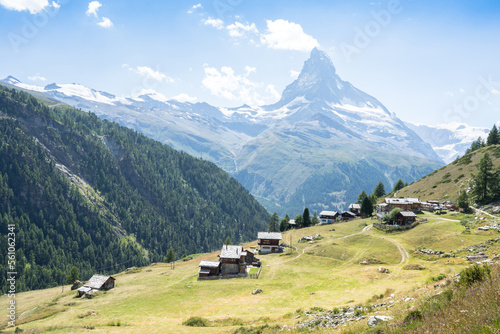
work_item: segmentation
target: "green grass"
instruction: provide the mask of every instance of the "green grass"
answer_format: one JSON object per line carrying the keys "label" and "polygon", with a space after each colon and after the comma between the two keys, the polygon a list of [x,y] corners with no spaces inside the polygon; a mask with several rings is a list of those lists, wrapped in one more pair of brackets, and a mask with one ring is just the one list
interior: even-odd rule
{"label": "green grass", "polygon": [[[315,226],[305,229],[289,231],[283,235],[283,242],[293,245],[293,250],[287,249],[284,254],[258,255],[263,264],[260,279],[239,279],[204,281],[197,281],[199,260],[217,260],[217,253],[205,254],[193,260],[179,262],[173,270],[166,264],[161,263],[144,268],[138,272],[115,274],[117,287],[90,300],[74,298],[75,292],[69,290],[69,286],[35,291],[17,294],[19,324],[25,330],[46,330],[50,328],[52,332],[86,332],[86,327],[113,333],[162,332],[189,333],[222,333],[233,332],[242,327],[246,330],[267,326],[264,331],[273,332],[276,325],[292,325],[304,319],[291,316],[298,309],[307,310],[315,308],[329,310],[366,303],[374,295],[387,297],[388,291],[398,296],[407,294],[427,285],[432,288],[431,278],[443,273],[448,277],[464,269],[468,262],[459,258],[436,258],[431,261],[423,261],[414,255],[413,251],[419,246],[447,251],[474,245],[491,238],[488,234],[473,232],[469,235],[461,234],[464,228],[459,221],[450,221],[431,215],[427,215],[429,222],[418,226],[412,230],[387,234],[371,228],[362,232],[364,226],[373,222],[369,219],[334,224],[335,231],[329,231],[333,226]],[[182,324],[193,316],[208,320],[209,327],[186,326]],[[319,234],[324,238],[308,243],[297,243],[300,237]],[[420,263],[425,266],[425,270],[405,270],[404,266]],[[380,262],[391,271],[388,275],[377,271]],[[5,309],[9,300],[4,295],[0,300],[0,308]],[[373,259],[375,263],[366,265],[358,264],[364,259]],[[398,246],[410,255],[403,260]],[[250,293],[260,287],[264,293],[255,295]],[[256,247],[255,241],[244,247]],[[6,318],[1,320],[0,325],[6,326]],[[0,329],[13,333],[13,328]],[[498,251],[498,242],[491,251]]]}

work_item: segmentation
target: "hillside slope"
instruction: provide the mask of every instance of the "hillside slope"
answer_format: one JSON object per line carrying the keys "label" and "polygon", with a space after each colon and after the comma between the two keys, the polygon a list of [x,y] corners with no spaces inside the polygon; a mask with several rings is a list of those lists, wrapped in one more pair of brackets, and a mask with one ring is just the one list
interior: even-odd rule
{"label": "hillside slope", "polygon": [[447,165],[435,171],[415,182],[397,192],[394,197],[412,197],[419,198],[423,201],[435,199],[443,201],[446,200],[456,201],[460,189],[468,189],[472,174],[477,173],[477,165],[485,153],[488,152],[495,168],[500,167],[500,145],[492,145],[494,146],[485,147],[467,154]]}
{"label": "hillside slope", "polygon": [[[205,252],[218,248],[228,235],[235,242],[254,239],[258,231],[267,228],[268,213],[236,180],[212,163],[194,158],[116,124],[98,119],[95,115],[64,106],[48,108],[26,93],[0,88],[0,214],[1,220],[0,257],[5,258],[7,250],[7,223],[16,224],[18,291],[57,285],[62,283],[71,266],[76,265],[80,270],[82,278],[87,278],[95,271],[112,273],[131,266],[162,260],[170,246],[178,255]],[[3,292],[6,287],[6,262],[0,264],[0,285]]]}
{"label": "hillside slope", "polygon": [[[426,222],[409,231],[387,234],[369,226],[372,221],[368,219],[288,231],[283,236],[283,241],[296,247],[281,254],[260,255],[263,265],[259,279],[226,279],[207,281],[197,281],[199,260],[216,260],[219,253],[210,253],[190,261],[178,263],[173,271],[169,265],[162,263],[116,274],[116,288],[90,299],[74,299],[75,292],[59,288],[18,294],[20,318],[15,322],[26,331],[50,331],[54,333],[80,333],[92,328],[97,332],[116,333],[234,333],[241,326],[290,326],[313,319],[306,311],[330,310],[337,308],[384,303],[395,307],[373,307],[370,314],[389,315],[398,307],[407,311],[417,305],[418,296],[428,299],[442,290],[433,286],[437,283],[446,281],[441,277],[451,278],[468,265],[465,256],[470,255],[469,248],[484,251],[491,256],[500,251],[500,242],[487,241],[500,235],[495,231],[474,231],[466,235],[460,220],[474,221],[474,216],[456,214],[438,217],[432,214],[425,214]],[[181,325],[185,320],[196,316],[208,319],[211,327],[192,327]],[[462,249],[451,257],[423,254],[416,249],[423,246],[448,253]],[[323,237],[312,242],[296,243],[301,237],[319,234]],[[365,319],[358,322],[365,327],[353,333],[365,333],[368,329]],[[7,307],[8,298],[4,295],[0,300],[0,307]],[[389,273],[382,273],[377,270],[380,265],[389,269]],[[259,287],[264,291],[254,296],[251,292]],[[252,242],[244,248],[255,248],[258,243]],[[422,270],[406,270],[419,264]],[[0,328],[8,322],[5,316],[0,322]],[[278,333],[278,329],[262,333]],[[364,260],[370,260],[368,264],[359,264]],[[481,243],[487,247],[473,247]]]}

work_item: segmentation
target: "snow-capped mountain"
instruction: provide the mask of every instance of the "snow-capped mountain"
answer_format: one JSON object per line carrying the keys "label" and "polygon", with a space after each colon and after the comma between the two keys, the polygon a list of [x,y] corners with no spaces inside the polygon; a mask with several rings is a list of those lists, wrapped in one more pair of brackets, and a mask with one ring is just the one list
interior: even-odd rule
{"label": "snow-capped mountain", "polygon": [[431,145],[436,153],[448,164],[464,154],[467,149],[471,146],[472,142],[482,137],[485,141],[490,130],[486,128],[472,127],[462,123],[453,122],[448,124],[441,124],[433,126],[418,124],[406,123],[406,125],[420,136],[423,140]]}
{"label": "snow-capped mountain", "polygon": [[243,106],[236,108],[218,108],[207,104],[175,101],[153,92],[147,92],[135,98],[122,98],[75,84],[64,85],[56,84],[31,88],[10,77],[3,81],[21,88],[35,90],[67,104],[95,113],[99,116],[138,130],[175,148],[217,163],[235,177],[271,211],[294,214],[307,206],[313,210],[346,208],[362,190],[370,191],[381,179],[386,185],[388,191],[399,177],[409,183],[442,166],[443,162],[431,147],[375,98],[361,91],[339,77],[332,62],[325,52],[313,49],[298,78],[283,90],[282,98],[275,104],[263,106]]}

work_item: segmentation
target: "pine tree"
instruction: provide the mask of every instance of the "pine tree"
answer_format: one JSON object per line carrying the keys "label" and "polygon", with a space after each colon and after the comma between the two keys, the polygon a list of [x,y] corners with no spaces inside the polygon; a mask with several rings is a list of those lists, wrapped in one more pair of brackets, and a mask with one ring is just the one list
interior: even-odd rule
{"label": "pine tree", "polygon": [[375,188],[373,192],[373,196],[374,195],[378,198],[383,197],[386,193],[384,185],[382,182],[383,181],[380,181]]}
{"label": "pine tree", "polygon": [[280,231],[283,232],[288,230],[289,228],[289,224],[290,218],[288,214],[286,214],[284,218],[280,221]]}
{"label": "pine tree", "polygon": [[224,242],[225,245],[232,245],[232,242],[230,237],[228,236]]}
{"label": "pine tree", "polygon": [[305,208],[302,215],[303,219],[303,226],[305,227],[309,227],[311,224],[311,220],[308,208]]}
{"label": "pine tree", "polygon": [[395,192],[405,187],[405,183],[401,180],[403,179],[399,179],[394,186],[393,191],[394,192]]}
{"label": "pine tree", "polygon": [[279,232],[279,217],[277,213],[275,211],[272,216],[270,218],[268,230],[268,232]]}
{"label": "pine tree", "polygon": [[482,158],[477,166],[478,170],[477,174],[473,175],[473,193],[476,203],[484,203],[488,201],[492,197],[496,197],[492,190],[497,186],[494,183],[495,174],[493,172],[493,163],[487,151]]}
{"label": "pine tree", "polygon": [[368,197],[368,195],[364,189],[359,195],[357,201],[358,204],[361,204],[362,203],[364,198]]}
{"label": "pine tree", "polygon": [[175,253],[172,246],[171,246],[167,252],[167,254],[165,258],[165,262],[169,263],[175,261]]}
{"label": "pine tree", "polygon": [[320,220],[318,216],[316,211],[314,211],[313,218],[312,216],[311,222],[313,226],[316,225],[318,225],[320,222]]}
{"label": "pine tree", "polygon": [[294,221],[295,219],[296,226],[297,228],[301,228],[304,227],[303,223],[303,219],[302,214],[298,214],[297,216],[296,214]]}
{"label": "pine tree", "polygon": [[486,143],[487,146],[496,145],[500,144],[499,139],[499,132],[495,124],[492,128],[488,135]]}
{"label": "pine tree", "polygon": [[77,267],[76,266],[72,266],[70,272],[70,273],[66,278],[66,283],[68,284],[72,284],[77,280],[79,279],[79,271]]}
{"label": "pine tree", "polygon": [[363,216],[372,216],[373,210],[373,204],[371,200],[367,197],[365,197],[362,202],[360,211]]}
{"label": "pine tree", "polygon": [[466,190],[461,190],[457,200],[458,207],[463,209],[465,213],[469,211],[469,198]]}

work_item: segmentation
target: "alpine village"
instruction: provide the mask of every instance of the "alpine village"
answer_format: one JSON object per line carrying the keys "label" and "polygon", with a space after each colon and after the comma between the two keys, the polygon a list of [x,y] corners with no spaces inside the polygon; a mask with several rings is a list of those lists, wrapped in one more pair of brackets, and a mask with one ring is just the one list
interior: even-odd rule
{"label": "alpine village", "polygon": [[[500,333],[500,138],[498,116],[484,128],[443,128],[405,123],[375,98],[341,79],[331,60],[342,56],[336,46],[324,51],[315,42],[304,57],[304,50],[294,51],[303,66],[272,104],[256,101],[253,106],[219,108],[197,100],[167,99],[148,89],[124,98],[79,84],[27,84],[11,75],[0,81],[0,268],[1,308],[0,333],[223,333],[246,334],[306,333]],[[287,20],[266,20],[258,29],[237,16],[234,27],[228,18],[249,3],[229,1],[222,16],[206,16],[210,3],[193,4],[185,15],[201,15],[199,27],[234,38],[233,48],[239,48],[252,34],[257,36],[255,48],[284,49],[283,43],[270,44],[274,28],[292,26],[291,41],[310,36]],[[229,98],[238,89],[249,94],[263,86],[249,80],[259,72],[247,66],[246,75],[233,73],[231,68],[216,69],[204,64],[206,88],[210,79],[231,76],[231,84],[222,87],[218,94]],[[110,6],[93,0],[81,16],[100,31],[115,33],[124,26],[98,15]],[[164,77],[160,70],[123,63],[121,69],[131,76],[144,74],[150,81],[174,85],[184,79]],[[48,7],[58,11],[29,43],[44,43],[44,36],[69,4],[48,3],[40,13],[50,14]],[[0,14],[18,10],[31,19],[29,9],[13,9],[0,0]],[[344,70],[361,64],[338,61]]]}

